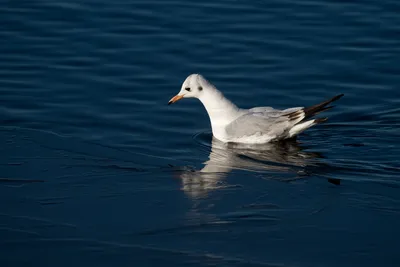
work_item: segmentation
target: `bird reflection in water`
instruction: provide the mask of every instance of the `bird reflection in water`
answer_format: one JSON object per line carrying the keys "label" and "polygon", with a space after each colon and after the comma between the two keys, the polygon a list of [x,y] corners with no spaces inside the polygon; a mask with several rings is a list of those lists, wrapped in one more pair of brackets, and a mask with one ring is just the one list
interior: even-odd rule
{"label": "bird reflection in water", "polygon": [[[318,153],[304,151],[305,148],[300,145],[297,141],[291,140],[283,142],[258,145],[251,145],[231,143],[223,143],[213,138],[211,144],[211,149],[208,160],[203,164],[205,165],[202,169],[194,171],[184,171],[179,174],[182,181],[182,188],[184,192],[192,198],[201,198],[206,196],[210,192],[217,189],[225,188],[236,185],[227,185],[223,179],[233,170],[241,170],[259,173],[263,177],[267,177],[270,179],[279,179],[283,181],[290,181],[306,177],[313,173],[313,168],[317,168],[319,165],[318,159],[323,157]],[[277,173],[293,173],[292,178],[288,180],[280,177]],[[334,179],[328,179],[329,182],[336,184],[339,182]]]}

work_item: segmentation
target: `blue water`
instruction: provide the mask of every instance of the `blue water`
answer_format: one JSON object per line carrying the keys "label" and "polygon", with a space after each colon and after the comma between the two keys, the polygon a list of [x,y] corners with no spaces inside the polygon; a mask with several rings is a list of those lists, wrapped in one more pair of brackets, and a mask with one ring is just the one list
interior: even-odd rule
{"label": "blue water", "polygon": [[[392,0],[371,1],[287,0],[258,1],[210,0],[194,2],[180,0],[158,1],[123,0],[111,1],[6,1],[1,2],[0,23],[0,266],[349,266],[399,266],[400,175],[400,66],[400,2]],[[240,107],[271,106],[278,108],[313,105],[340,93],[346,94],[325,115],[330,118],[325,124],[314,127],[300,136],[298,142],[247,149],[223,145],[212,138],[208,116],[198,100],[186,99],[168,107],[167,101],[179,91],[183,81],[190,73],[201,73]]]}

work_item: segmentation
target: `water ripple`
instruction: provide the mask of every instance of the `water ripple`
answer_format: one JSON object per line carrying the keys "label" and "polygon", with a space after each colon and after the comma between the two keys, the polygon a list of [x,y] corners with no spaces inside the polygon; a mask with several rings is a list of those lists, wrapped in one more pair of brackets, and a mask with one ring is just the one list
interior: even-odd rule
{"label": "water ripple", "polygon": [[[38,243],[45,250],[59,245],[106,251],[131,247],[133,236],[137,242],[158,244],[143,250],[157,251],[162,255],[179,255],[208,264],[238,265],[280,262],[284,265],[380,265],[382,257],[396,263],[395,241],[389,239],[396,236],[398,218],[399,156],[400,93],[399,89],[400,5],[395,0],[338,2],[309,0],[305,1],[281,0],[247,2],[226,0],[194,2],[175,0],[59,1],[5,1],[0,12],[0,133],[1,139],[0,184],[3,222],[0,231],[8,236],[1,244],[14,244],[3,255],[24,244],[29,247],[23,255],[29,260],[29,251]],[[186,99],[173,106],[167,106],[167,101],[178,92],[185,77],[191,73],[202,73],[240,107],[271,106],[278,108],[311,105],[339,93],[346,94],[327,115],[328,122],[307,131],[294,143],[259,149],[227,146],[216,143],[212,137],[209,118],[199,101]],[[309,256],[297,248],[305,245],[298,240],[307,240],[307,249],[316,252]],[[73,225],[74,231],[57,230],[57,225]],[[49,238],[32,241],[38,234]],[[145,233],[149,235],[127,235],[122,233]],[[43,218],[43,223],[26,218]],[[109,245],[96,240],[110,239]],[[15,241],[27,236],[29,241]]]}

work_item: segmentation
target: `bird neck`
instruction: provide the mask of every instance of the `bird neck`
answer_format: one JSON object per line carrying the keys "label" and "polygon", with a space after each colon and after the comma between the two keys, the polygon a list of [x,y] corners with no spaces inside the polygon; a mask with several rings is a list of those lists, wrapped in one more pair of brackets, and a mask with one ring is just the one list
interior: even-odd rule
{"label": "bird neck", "polygon": [[227,99],[224,96],[221,92],[214,88],[209,88],[209,90],[203,92],[202,96],[198,98],[204,106],[208,114],[210,119],[213,132],[227,125],[235,119],[240,115],[240,110],[237,106]]}

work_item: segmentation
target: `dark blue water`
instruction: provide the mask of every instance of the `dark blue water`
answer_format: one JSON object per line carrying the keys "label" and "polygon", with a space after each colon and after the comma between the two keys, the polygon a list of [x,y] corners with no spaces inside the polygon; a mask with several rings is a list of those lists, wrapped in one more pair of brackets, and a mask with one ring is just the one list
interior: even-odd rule
{"label": "dark blue water", "polygon": [[[193,2],[180,0],[168,1],[81,1],[9,1],[3,0],[0,14],[0,266],[370,266],[399,266],[400,176],[400,3],[394,0],[372,1],[243,1],[225,0]],[[199,101],[191,99],[167,107],[168,100],[178,92],[184,79],[191,73],[201,73],[240,107],[269,106],[283,108],[312,105],[340,93],[345,94],[327,114],[329,121],[302,134],[297,142],[252,149],[224,146],[212,138],[208,116]]]}

